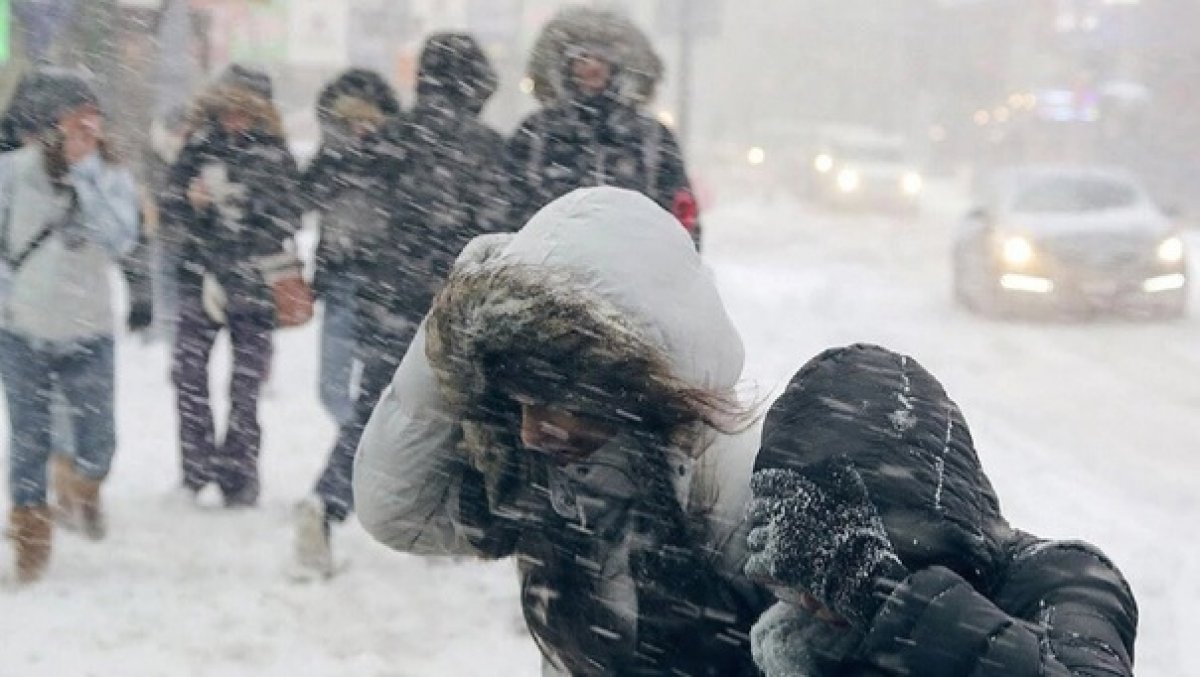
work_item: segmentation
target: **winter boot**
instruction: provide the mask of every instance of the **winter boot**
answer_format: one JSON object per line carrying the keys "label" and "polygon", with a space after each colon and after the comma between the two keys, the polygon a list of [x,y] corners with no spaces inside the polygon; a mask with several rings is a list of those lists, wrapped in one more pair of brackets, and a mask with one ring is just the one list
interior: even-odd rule
{"label": "winter boot", "polygon": [[103,510],[100,495],[101,482],[83,476],[73,471],[73,497],[78,511],[80,527],[84,535],[91,540],[96,541],[102,540],[106,536],[107,530],[107,522]]}
{"label": "winter boot", "polygon": [[307,574],[328,578],[334,574],[334,566],[330,536],[330,526],[326,514],[324,501],[318,496],[313,495],[303,500],[296,506],[294,516],[294,553],[296,564]]}
{"label": "winter boot", "polygon": [[80,525],[78,505],[75,499],[75,489],[74,484],[75,472],[73,458],[69,455],[54,453],[51,457],[50,466],[51,484],[54,497],[53,515],[55,520],[59,525],[71,530],[77,530]]}
{"label": "winter boot", "polygon": [[16,558],[16,576],[19,583],[32,583],[41,578],[49,563],[52,545],[52,514],[47,506],[13,507],[10,512],[10,524],[8,534],[14,543]]}

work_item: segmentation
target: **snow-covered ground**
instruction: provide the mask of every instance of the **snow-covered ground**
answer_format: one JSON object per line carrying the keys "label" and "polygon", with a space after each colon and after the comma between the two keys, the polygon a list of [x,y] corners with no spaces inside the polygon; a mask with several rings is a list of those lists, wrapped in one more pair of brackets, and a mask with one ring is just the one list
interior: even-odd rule
{"label": "snow-covered ground", "polygon": [[[1163,325],[1116,320],[1085,324],[1003,323],[975,318],[952,307],[949,289],[949,227],[958,204],[944,196],[919,220],[896,224],[884,218],[821,214],[784,199],[762,197],[720,205],[707,215],[709,259],[748,345],[748,379],[764,399],[807,358],[827,346],[868,340],[911,353],[941,378],[972,424],[981,455],[1013,524],[1044,536],[1085,538],[1102,546],[1129,576],[1142,608],[1137,674],[1148,677],[1186,674],[1185,650],[1200,628],[1192,609],[1200,602],[1200,546],[1192,538],[1200,510],[1200,402],[1200,304],[1193,303],[1193,319]],[[174,504],[167,495],[177,480],[173,400],[163,348],[130,339],[120,343],[120,450],[107,491],[112,537],[99,545],[61,534],[48,580],[32,588],[0,587],[0,676],[15,675],[536,675],[539,659],[521,624],[512,566],[419,559],[393,553],[373,543],[353,521],[336,533],[336,549],[346,569],[330,582],[299,584],[287,578],[291,507],[309,488],[333,439],[333,426],[316,401],[315,327],[280,334],[274,378],[264,405],[263,502],[258,509],[233,512]],[[0,547],[0,575],[11,575],[8,545]]]}

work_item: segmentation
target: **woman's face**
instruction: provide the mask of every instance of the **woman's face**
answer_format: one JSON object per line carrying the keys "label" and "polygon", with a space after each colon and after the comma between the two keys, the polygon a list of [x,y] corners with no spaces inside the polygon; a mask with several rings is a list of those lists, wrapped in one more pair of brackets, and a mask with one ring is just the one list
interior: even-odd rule
{"label": "woman's face", "polygon": [[581,92],[589,96],[595,96],[604,92],[608,87],[612,74],[612,67],[606,62],[593,56],[583,56],[573,60],[571,64],[571,73]]}
{"label": "woman's face", "polygon": [[611,424],[597,418],[573,412],[569,410],[537,402],[529,398],[517,397],[521,412],[521,426],[520,433],[522,444],[529,449],[548,455],[557,463],[567,463],[579,461],[591,455],[615,436],[617,430]]}
{"label": "woman's face", "polygon": [[250,132],[254,124],[254,119],[248,112],[237,109],[229,109],[224,111],[220,114],[219,121],[223,129],[227,134],[234,135],[244,135]]}
{"label": "woman's face", "polygon": [[88,104],[72,109],[61,116],[58,122],[58,129],[62,136],[63,151],[68,163],[75,164],[97,150],[103,131],[103,120],[96,106]]}

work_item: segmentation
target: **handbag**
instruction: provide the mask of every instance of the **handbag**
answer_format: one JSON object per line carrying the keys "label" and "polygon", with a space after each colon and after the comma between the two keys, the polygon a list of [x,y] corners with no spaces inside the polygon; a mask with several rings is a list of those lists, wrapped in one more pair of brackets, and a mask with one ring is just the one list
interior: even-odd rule
{"label": "handbag", "polygon": [[293,249],[286,248],[280,253],[262,257],[257,261],[264,280],[271,289],[276,313],[277,326],[281,329],[302,326],[314,317],[314,296],[311,288],[304,276],[303,263]]}

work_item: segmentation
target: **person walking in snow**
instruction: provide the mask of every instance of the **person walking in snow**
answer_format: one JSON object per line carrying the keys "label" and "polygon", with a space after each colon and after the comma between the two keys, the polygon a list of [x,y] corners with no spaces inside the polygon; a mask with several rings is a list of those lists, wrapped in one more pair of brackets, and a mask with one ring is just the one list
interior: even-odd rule
{"label": "person walking in snow", "polygon": [[691,241],[672,215],[638,192],[606,187],[575,190],[549,204],[516,234],[483,236],[466,247],[379,403],[362,438],[354,470],[354,491],[360,522],[376,539],[397,550],[417,554],[512,558],[518,568],[525,623],[544,656],[545,674],[640,674],[755,675],[746,635],[770,596],[743,578],[744,534],[740,534],[757,436],[743,424],[733,391],[743,369],[743,346]]}
{"label": "person walking in snow", "polygon": [[301,503],[296,514],[295,555],[305,571],[327,576],[334,572],[329,525],[343,521],[353,508],[351,477],[354,455],[364,426],[461,248],[477,235],[497,228],[506,207],[498,186],[502,137],[478,119],[497,86],[496,74],[482,49],[470,35],[444,32],[429,37],[420,56],[415,106],[385,137],[381,160],[373,164],[373,172],[392,177],[388,155],[398,162],[394,186],[380,189],[386,201],[386,230],[371,245],[357,247],[354,268],[357,272],[358,352],[362,365],[359,390],[352,415],[344,421],[312,495]]}
{"label": "person walking in snow", "polygon": [[[188,230],[178,270],[181,308],[173,354],[173,378],[177,391],[183,495],[192,498],[206,485],[216,482],[228,507],[255,506],[259,493],[258,462],[261,440],[258,412],[259,390],[268,371],[276,318],[272,292],[264,273],[264,263],[284,251],[300,222],[300,208],[293,195],[299,177],[294,159],[286,146],[280,117],[272,101],[272,83],[265,73],[239,65],[230,66],[199,100],[189,126],[193,131],[171,170],[163,209],[166,219],[187,225]],[[217,440],[209,396],[209,357],[218,334],[227,327],[233,351],[229,422],[223,440]]]}
{"label": "person walking in snow", "polygon": [[86,78],[70,70],[43,70],[27,92],[35,118],[20,149],[0,155],[0,362],[7,402],[10,436],[8,469],[11,506],[8,533],[15,546],[17,580],[28,583],[42,577],[51,557],[53,518],[47,504],[48,464],[52,449],[51,398],[57,388],[68,408],[75,457],[65,468],[60,501],[73,512],[63,517],[94,541],[105,537],[107,527],[100,497],[101,485],[109,473],[116,449],[113,297],[108,276],[114,263],[134,246],[138,232],[139,199],[132,175],[114,156],[105,140],[103,114],[98,96]]}
{"label": "person walking in snow", "polygon": [[307,210],[318,212],[320,238],[315,255],[313,290],[324,306],[320,337],[319,397],[322,404],[340,427],[352,416],[354,403],[352,376],[355,357],[355,303],[363,275],[358,265],[367,253],[382,245],[382,237],[397,199],[394,194],[398,178],[394,169],[400,159],[391,152],[383,133],[395,125],[402,111],[394,90],[378,73],[356,67],[341,74],[323,89],[316,103],[322,134],[320,148],[303,173],[299,194]]}
{"label": "person walking in snow", "polygon": [[663,74],[663,65],[644,34],[628,18],[611,10],[572,6],[561,11],[544,28],[534,46],[527,70],[541,108],[523,121],[507,143],[505,169],[510,182],[511,224],[524,224],[540,207],[578,187],[612,186],[640,191],[676,216],[700,248],[701,234],[698,210],[681,151],[673,132],[643,112]]}
{"label": "person walking in snow", "polygon": [[998,498],[980,464],[964,417],[937,380],[912,358],[876,346],[856,345],[826,351],[801,368],[767,414],[752,482],[746,574],[773,587],[780,600],[756,625],[752,634],[755,659],[768,677],[876,675],[940,677],[1039,677],[1045,675],[1132,675],[1138,609],[1128,583],[1109,559],[1095,547],[1079,541],[1047,541],[1011,527],[1001,513]]}

